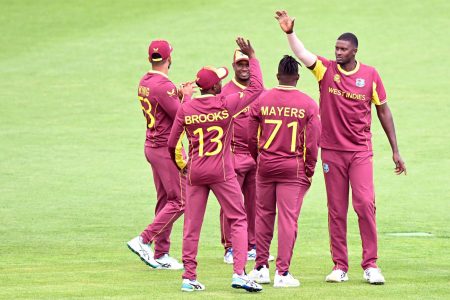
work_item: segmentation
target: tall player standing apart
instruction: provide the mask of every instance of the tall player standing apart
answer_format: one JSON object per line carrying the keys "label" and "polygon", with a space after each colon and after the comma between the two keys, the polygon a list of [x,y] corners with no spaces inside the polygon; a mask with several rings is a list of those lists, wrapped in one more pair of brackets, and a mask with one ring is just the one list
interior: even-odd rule
{"label": "tall player standing apart", "polygon": [[[167,76],[172,61],[171,56],[172,48],[168,42],[163,40],[153,40],[149,47],[149,60],[152,66],[151,70],[143,76],[139,84],[138,95],[147,125],[145,147],[145,155],[152,168],[157,197],[154,220],[140,235],[128,242],[129,249],[140,257],[143,262],[153,268],[164,269],[183,269],[183,265],[169,255],[170,243],[170,235],[173,223],[184,213],[185,177],[173,164],[167,148],[167,142],[176,113],[180,105],[176,87]],[[155,252],[150,248],[153,242],[155,246]]]}
{"label": "tall player standing apart", "polygon": [[[205,286],[198,282],[196,273],[198,245],[200,233],[209,193],[211,189],[217,198],[222,209],[231,226],[231,238],[234,251],[234,273],[232,277],[232,288],[241,288],[253,292],[261,291],[262,287],[248,278],[244,271],[247,259],[247,224],[243,198],[233,167],[231,148],[231,131],[232,117],[246,107],[259,96],[263,90],[262,77],[259,64],[251,44],[239,37],[236,42],[243,53],[249,57],[250,79],[248,87],[243,91],[225,96],[219,95],[221,91],[221,81],[229,73],[226,68],[203,67],[197,74],[196,84],[201,89],[201,95],[191,101],[185,101],[178,111],[169,139],[169,148],[172,158],[180,169],[187,169],[187,196],[183,240],[183,260],[185,271],[183,275],[182,291],[195,291],[204,290]],[[189,160],[186,165],[180,153],[181,149],[177,146],[183,135],[185,131],[189,141]],[[183,89],[190,89],[189,84]]]}
{"label": "tall player standing apart", "polygon": [[[231,129],[231,149],[233,153],[234,168],[237,175],[237,179],[241,188],[243,194],[248,226],[248,260],[255,260],[256,256],[255,225],[256,203],[256,164],[250,154],[248,147],[248,128],[249,106],[247,106],[239,113],[234,118]],[[241,92],[248,86],[250,79],[249,58],[238,49],[236,49],[233,56],[233,64],[234,76],[222,89],[221,95],[225,96],[231,94]],[[233,264],[233,255],[230,230],[230,225],[221,208],[220,213],[221,239],[225,249],[224,262],[229,264]],[[268,258],[273,260],[273,255]]]}
{"label": "tall player standing apart", "polygon": [[406,167],[399,153],[392,115],[386,101],[386,94],[380,77],[375,68],[361,63],[355,59],[359,42],[353,33],[344,33],[337,39],[335,47],[335,62],[313,54],[305,48],[294,32],[294,19],[290,18],[286,11],[276,11],[276,17],[282,29],[286,33],[291,48],[295,54],[312,72],[318,81],[320,93],[320,112],[322,119],[322,137],[321,141],[322,159],[327,195],[331,253],[334,264],[333,270],[325,279],[329,282],[342,282],[348,280],[348,259],[346,234],[347,230],[347,217],[349,198],[349,182],[352,188],[352,201],[353,207],[358,216],[359,227],[362,244],[362,257],[363,278],[372,284],[382,284],[386,281],[376,263],[377,257],[377,234],[375,218],[375,197],[373,179],[373,156],[371,138],[371,103],[375,104],[377,115],[388,138],[393,154],[396,174],[406,173]]}
{"label": "tall player standing apart", "polygon": [[251,107],[249,127],[249,148],[253,156],[257,161],[257,189],[256,234],[257,252],[255,269],[248,275],[258,283],[270,283],[270,279],[268,267],[269,247],[273,237],[275,217],[278,209],[278,252],[274,282],[274,287],[298,287],[301,283],[291,275],[289,271],[290,264],[297,235],[298,219],[304,196],[309,189],[317,160],[321,127],[320,125],[319,108],[313,99],[295,88],[299,79],[298,67],[299,63],[292,57],[286,55],[279,63],[277,78],[279,82],[278,86],[263,93]]}

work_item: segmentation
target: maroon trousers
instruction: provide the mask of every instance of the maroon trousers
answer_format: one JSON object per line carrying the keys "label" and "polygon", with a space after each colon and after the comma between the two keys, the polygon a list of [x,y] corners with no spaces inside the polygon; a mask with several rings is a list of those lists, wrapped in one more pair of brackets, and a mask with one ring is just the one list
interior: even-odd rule
{"label": "maroon trousers", "polygon": [[197,277],[196,269],[197,263],[196,257],[198,252],[198,246],[200,234],[209,193],[211,189],[216,197],[224,213],[230,224],[231,230],[231,240],[233,245],[234,257],[234,273],[241,275],[244,273],[247,257],[247,223],[242,194],[237,180],[235,177],[227,181],[208,185],[199,185],[195,186],[187,185],[187,196],[185,210],[182,255],[185,271],[182,277],[188,279],[195,280]]}
{"label": "maroon trousers", "polygon": [[[256,163],[250,154],[234,153],[234,167],[241,190],[244,197],[244,202],[248,226],[248,250],[250,250],[256,245],[255,230],[256,204]],[[222,208],[220,211],[221,239],[222,243],[225,249],[232,247],[231,238],[231,230],[230,225],[224,214]]]}
{"label": "maroon trousers", "polygon": [[350,185],[352,192],[352,204],[354,209],[358,216],[359,229],[362,242],[362,260],[361,265],[363,269],[371,267],[376,268],[377,252],[377,235],[375,215],[375,197],[373,179],[373,164],[372,159],[373,155],[372,151],[363,151],[357,152],[322,149],[322,160],[327,194],[328,216],[330,240],[330,248],[333,261],[335,265],[334,269],[340,269],[347,272],[348,268],[347,233],[347,219],[349,200],[349,191]]}
{"label": "maroon trousers", "polygon": [[288,182],[280,182],[259,176],[257,176],[257,188],[256,233],[256,241],[257,253],[255,266],[259,266],[266,265],[268,268],[269,249],[273,236],[275,219],[278,207],[278,253],[276,261],[276,268],[280,274],[290,270],[289,268],[297,235],[298,223],[298,219],[304,197],[310,186],[310,182],[306,177]]}
{"label": "maroon trousers", "polygon": [[141,234],[144,243],[154,243],[155,254],[155,258],[159,258],[170,250],[170,236],[173,224],[184,212],[185,193],[186,183],[185,176],[180,173],[171,159],[169,151],[166,147],[153,148],[149,147],[145,147],[145,155],[152,168],[153,174],[153,178],[157,195],[157,202],[155,210],[155,217],[153,220]]}

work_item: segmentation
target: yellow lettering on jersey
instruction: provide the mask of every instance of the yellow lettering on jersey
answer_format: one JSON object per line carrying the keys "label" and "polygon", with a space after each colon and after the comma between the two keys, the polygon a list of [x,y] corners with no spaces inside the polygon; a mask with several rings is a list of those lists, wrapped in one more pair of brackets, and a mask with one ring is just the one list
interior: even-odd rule
{"label": "yellow lettering on jersey", "polygon": [[148,97],[149,95],[149,88],[144,86],[139,86],[138,91],[139,96],[144,97]]}
{"label": "yellow lettering on jersey", "polygon": [[361,94],[353,93],[346,91],[330,87],[329,86],[328,91],[331,95],[332,94],[344,97],[345,98],[351,100],[358,100],[362,101],[366,100],[366,96],[365,94]]}
{"label": "yellow lettering on jersey", "polygon": [[217,112],[206,114],[193,115],[189,116],[185,116],[185,124],[189,125],[190,124],[195,124],[211,122],[215,122],[220,120],[224,120],[228,118],[229,118],[229,114],[227,110],[223,110]]}
{"label": "yellow lettering on jersey", "polygon": [[261,115],[266,116],[294,117],[299,118],[301,119],[305,117],[305,109],[301,109],[289,107],[276,107],[276,110],[274,107],[262,106],[261,109]]}

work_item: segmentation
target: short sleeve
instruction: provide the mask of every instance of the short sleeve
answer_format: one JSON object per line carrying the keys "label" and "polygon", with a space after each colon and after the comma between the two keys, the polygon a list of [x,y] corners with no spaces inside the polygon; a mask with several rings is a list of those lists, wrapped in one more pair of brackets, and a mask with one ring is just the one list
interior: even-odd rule
{"label": "short sleeve", "polygon": [[387,102],[385,89],[381,79],[377,71],[375,69],[374,72],[373,86],[372,97],[372,102],[376,105],[381,105]]}
{"label": "short sleeve", "polygon": [[331,63],[330,61],[323,57],[319,56],[317,56],[317,59],[314,65],[314,68],[310,69],[318,82],[320,82],[323,78],[325,74]]}

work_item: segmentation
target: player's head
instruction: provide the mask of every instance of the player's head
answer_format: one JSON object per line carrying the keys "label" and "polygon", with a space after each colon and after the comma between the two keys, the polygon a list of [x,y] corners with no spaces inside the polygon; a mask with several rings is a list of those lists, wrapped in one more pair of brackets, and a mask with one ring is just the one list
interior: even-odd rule
{"label": "player's head", "polygon": [[336,42],[335,49],[336,62],[339,64],[345,64],[355,59],[358,47],[358,40],[356,36],[352,33],[347,32],[339,36]]}
{"label": "player's head", "polygon": [[170,68],[171,62],[171,53],[173,49],[169,43],[170,42],[168,42],[164,40],[154,40],[150,43],[148,51],[149,57],[149,61],[152,65],[152,67],[165,67]]}
{"label": "player's head", "polygon": [[197,86],[201,89],[201,94],[211,94],[215,95],[221,93],[222,84],[222,80],[228,75],[228,69],[225,67],[216,68],[207,66],[201,69],[197,74],[196,81]]}
{"label": "player's head", "polygon": [[301,65],[296,59],[291,56],[287,55],[283,55],[285,56],[280,60],[278,68],[277,78],[278,80],[280,85],[288,85],[295,86],[300,77],[299,72],[299,66],[302,66]]}
{"label": "player's head", "polygon": [[233,61],[232,65],[235,73],[235,78],[240,81],[248,81],[250,77],[249,62],[249,57],[241,52],[240,49],[236,49],[233,56]]}

